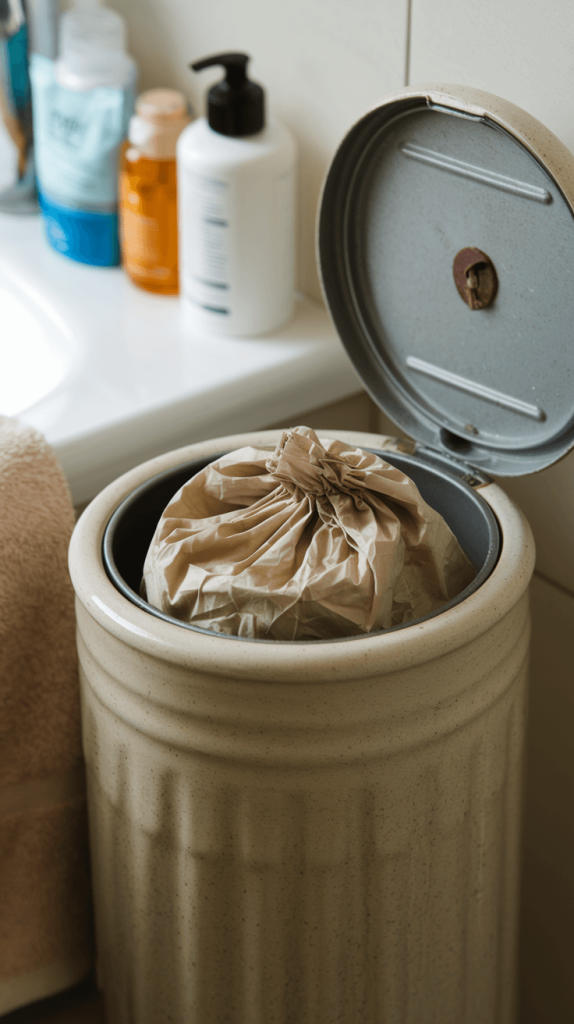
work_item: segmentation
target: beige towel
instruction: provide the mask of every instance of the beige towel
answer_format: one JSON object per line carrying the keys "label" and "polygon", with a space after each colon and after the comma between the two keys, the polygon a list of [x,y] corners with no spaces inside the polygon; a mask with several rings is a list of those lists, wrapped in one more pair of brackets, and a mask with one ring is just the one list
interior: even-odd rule
{"label": "beige towel", "polygon": [[0,1014],[68,987],[81,979],[92,967],[92,944],[87,825],[80,733],[80,718],[73,590],[67,570],[67,550],[74,519],[67,483],[49,445],[38,432],[11,419],[0,417]]}

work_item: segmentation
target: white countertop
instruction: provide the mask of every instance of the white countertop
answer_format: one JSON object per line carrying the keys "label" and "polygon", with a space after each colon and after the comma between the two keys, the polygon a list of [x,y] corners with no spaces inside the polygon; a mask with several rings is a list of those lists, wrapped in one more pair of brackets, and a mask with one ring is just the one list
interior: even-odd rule
{"label": "white countertop", "polygon": [[74,503],[86,501],[110,481],[138,463],[175,447],[224,434],[259,429],[283,419],[290,424],[304,411],[339,400],[360,390],[362,386],[323,307],[306,299],[298,300],[293,320],[271,336],[255,338],[193,337],[184,327],[179,299],[154,295],[135,288],[120,268],[97,268],[75,263],[51,250],[44,241],[40,218],[0,215],[0,287],[4,292],[4,308],[14,302],[16,312],[0,321],[0,358],[8,375],[10,399],[1,410],[39,428],[53,446],[69,480]]}

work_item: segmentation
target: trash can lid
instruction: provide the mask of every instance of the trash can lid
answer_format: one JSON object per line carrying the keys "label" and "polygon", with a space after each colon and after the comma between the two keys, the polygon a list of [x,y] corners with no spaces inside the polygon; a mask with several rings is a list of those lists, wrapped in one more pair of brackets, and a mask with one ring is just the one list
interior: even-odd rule
{"label": "trash can lid", "polygon": [[416,86],[391,95],[363,116],[342,141],[324,183],[318,226],[319,263],[326,300],[341,339],[373,400],[416,441],[492,475],[521,475],[539,470],[562,458],[574,445],[574,157],[545,126],[516,106],[491,94],[457,86]]}

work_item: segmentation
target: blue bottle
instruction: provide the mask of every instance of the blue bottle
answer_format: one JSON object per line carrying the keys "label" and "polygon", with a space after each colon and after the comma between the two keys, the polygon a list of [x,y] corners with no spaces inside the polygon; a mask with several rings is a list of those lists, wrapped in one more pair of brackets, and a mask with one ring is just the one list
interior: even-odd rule
{"label": "blue bottle", "polygon": [[32,55],[30,71],[32,81],[34,130],[38,192],[48,241],[53,248],[76,261],[98,266],[113,266],[120,262],[118,234],[118,170],[119,152],[134,105],[136,74],[135,62],[125,51],[125,23],[123,17],[94,0],[76,0],[76,6],[60,18],[59,59],[55,62],[36,54]]}

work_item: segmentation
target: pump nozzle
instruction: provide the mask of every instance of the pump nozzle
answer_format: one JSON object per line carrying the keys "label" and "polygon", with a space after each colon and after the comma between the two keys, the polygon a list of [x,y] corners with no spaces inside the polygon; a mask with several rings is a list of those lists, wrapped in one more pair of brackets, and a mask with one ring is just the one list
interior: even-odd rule
{"label": "pump nozzle", "polygon": [[208,93],[208,123],[213,130],[228,136],[244,136],[256,134],[264,128],[264,93],[262,87],[248,79],[246,70],[249,56],[242,53],[223,53],[194,62],[189,67],[196,72],[211,66],[223,66],[226,71],[226,77],[212,87]]}

